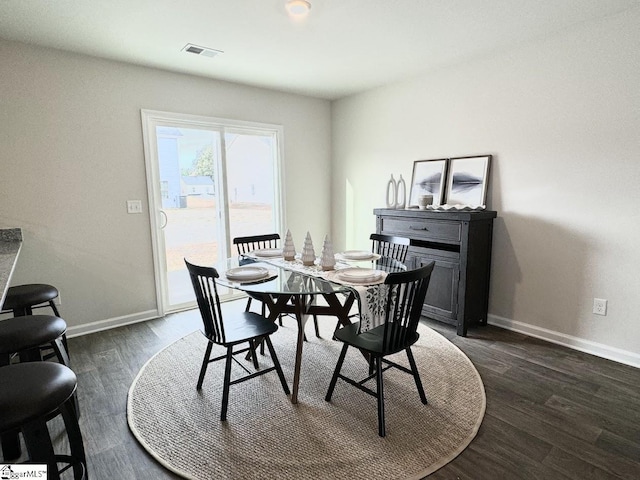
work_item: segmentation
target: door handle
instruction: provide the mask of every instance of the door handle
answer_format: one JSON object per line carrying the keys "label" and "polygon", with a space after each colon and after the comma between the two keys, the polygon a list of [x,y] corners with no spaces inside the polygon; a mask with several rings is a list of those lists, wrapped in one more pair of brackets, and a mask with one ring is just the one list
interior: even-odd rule
{"label": "door handle", "polygon": [[166,212],[162,211],[164,210],[159,210],[159,212],[164,219],[164,222],[161,223],[160,228],[160,229],[164,229],[166,226],[168,222],[168,218]]}

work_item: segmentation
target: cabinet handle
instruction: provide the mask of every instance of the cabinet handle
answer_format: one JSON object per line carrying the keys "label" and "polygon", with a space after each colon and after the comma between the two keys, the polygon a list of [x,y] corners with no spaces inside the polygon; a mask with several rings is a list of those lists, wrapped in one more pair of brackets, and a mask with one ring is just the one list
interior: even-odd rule
{"label": "cabinet handle", "polygon": [[428,231],[428,228],[426,227],[416,227],[412,225],[411,225],[408,227],[412,230],[415,230]]}

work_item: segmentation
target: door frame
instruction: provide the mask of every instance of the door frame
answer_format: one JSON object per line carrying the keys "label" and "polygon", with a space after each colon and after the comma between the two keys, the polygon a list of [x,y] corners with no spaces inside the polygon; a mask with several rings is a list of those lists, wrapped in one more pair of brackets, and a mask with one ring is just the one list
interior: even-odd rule
{"label": "door frame", "polygon": [[[219,220],[224,226],[225,233],[220,250],[227,257],[232,256],[228,213],[229,209],[227,190],[225,141],[225,129],[255,130],[257,132],[272,132],[275,141],[274,176],[274,192],[277,192],[274,201],[274,220],[276,231],[280,231],[285,223],[285,193],[283,188],[284,180],[284,166],[282,149],[283,141],[283,127],[279,125],[251,122],[188,114],[141,109],[142,128],[152,248],[157,309],[160,316],[177,311],[196,307],[195,300],[192,306],[170,310],[164,293],[169,291],[166,275],[166,255],[164,239],[160,232],[162,203],[157,153],[157,139],[154,128],[159,125],[179,125],[185,128],[200,128],[208,130],[218,130],[221,135],[221,164],[218,173],[218,182],[216,193],[222,203],[219,208],[220,216]],[[232,294],[226,297],[221,296],[222,301],[233,299]]]}

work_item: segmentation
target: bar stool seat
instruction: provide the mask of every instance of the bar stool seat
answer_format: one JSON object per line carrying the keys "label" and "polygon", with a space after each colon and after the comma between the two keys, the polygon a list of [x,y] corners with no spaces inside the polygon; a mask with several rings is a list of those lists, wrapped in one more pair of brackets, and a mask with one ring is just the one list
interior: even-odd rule
{"label": "bar stool seat", "polygon": [[7,311],[11,310],[15,316],[31,315],[33,307],[47,302],[56,316],[60,316],[53,300],[59,296],[59,292],[54,286],[46,284],[25,284],[10,287],[8,288],[2,310]]}
{"label": "bar stool seat", "polygon": [[63,319],[52,315],[30,315],[26,316],[14,317],[0,321],[0,366],[9,364],[10,355],[18,353],[21,361],[34,361],[41,360],[40,353],[40,346],[46,345],[53,348],[55,355],[60,363],[69,366],[69,358],[67,350],[62,340],[66,332],[67,326]]}
{"label": "bar stool seat", "polygon": [[[86,458],[80,429],[73,399],[77,386],[77,379],[72,370],[61,364],[49,362],[30,362],[0,367],[0,412],[0,433],[5,434],[21,430],[27,450],[29,463],[46,463],[48,467],[48,478],[58,480],[61,472],[73,468],[73,479],[78,480],[86,478]],[[46,422],[59,415],[62,415],[69,443],[70,455],[55,454]],[[68,464],[58,472],[58,462]]]}

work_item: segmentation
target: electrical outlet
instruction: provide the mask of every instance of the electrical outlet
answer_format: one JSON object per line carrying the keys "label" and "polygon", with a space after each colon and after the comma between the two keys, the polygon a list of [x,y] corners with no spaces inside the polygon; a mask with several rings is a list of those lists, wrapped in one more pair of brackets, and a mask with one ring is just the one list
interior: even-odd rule
{"label": "electrical outlet", "polygon": [[137,214],[142,213],[142,201],[140,200],[128,200],[127,203],[127,213],[132,214]]}
{"label": "electrical outlet", "polygon": [[607,312],[607,300],[605,299],[594,298],[593,301],[593,313],[599,315],[606,316]]}

